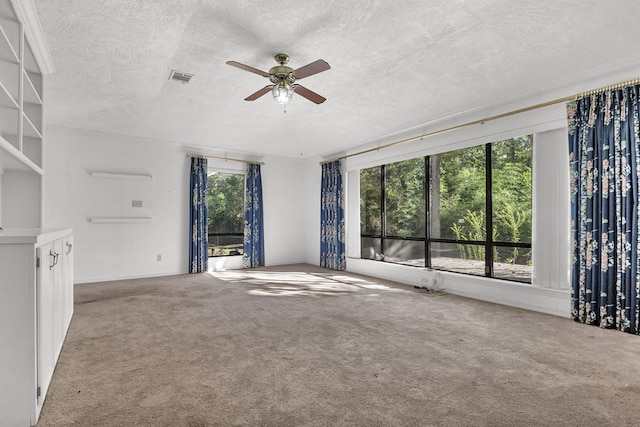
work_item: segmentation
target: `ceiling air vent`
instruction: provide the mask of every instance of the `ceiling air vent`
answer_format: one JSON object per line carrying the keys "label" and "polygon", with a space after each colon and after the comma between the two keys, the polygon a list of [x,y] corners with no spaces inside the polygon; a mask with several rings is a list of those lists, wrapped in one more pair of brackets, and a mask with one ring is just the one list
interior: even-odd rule
{"label": "ceiling air vent", "polygon": [[176,81],[185,84],[189,83],[192,78],[195,75],[175,70],[172,70],[169,79],[170,80]]}

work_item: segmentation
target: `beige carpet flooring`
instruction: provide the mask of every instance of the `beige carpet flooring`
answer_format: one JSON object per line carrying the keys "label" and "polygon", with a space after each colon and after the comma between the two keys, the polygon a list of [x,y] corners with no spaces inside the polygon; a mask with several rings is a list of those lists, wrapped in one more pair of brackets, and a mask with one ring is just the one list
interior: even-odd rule
{"label": "beige carpet flooring", "polygon": [[543,426],[640,425],[640,337],[578,324],[565,319],[448,295],[430,296],[422,291],[384,281],[304,265],[77,285],[75,314],[37,426],[519,426]]}

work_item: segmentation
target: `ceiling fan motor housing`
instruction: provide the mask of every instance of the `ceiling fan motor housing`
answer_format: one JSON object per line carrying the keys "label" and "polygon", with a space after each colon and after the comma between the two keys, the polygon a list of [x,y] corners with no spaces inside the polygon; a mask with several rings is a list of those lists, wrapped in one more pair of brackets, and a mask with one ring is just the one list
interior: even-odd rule
{"label": "ceiling fan motor housing", "polygon": [[277,85],[284,82],[289,85],[293,84],[296,79],[292,74],[293,70],[292,68],[285,65],[289,62],[289,56],[285,54],[281,53],[274,56],[274,58],[280,65],[272,67],[269,71],[270,76],[269,78],[271,82]]}
{"label": "ceiling fan motor housing", "polygon": [[290,85],[294,83],[296,79],[291,72],[293,71],[290,67],[278,66],[272,68],[269,72],[270,76],[269,78],[272,83],[277,84],[282,83],[280,82],[285,82]]}

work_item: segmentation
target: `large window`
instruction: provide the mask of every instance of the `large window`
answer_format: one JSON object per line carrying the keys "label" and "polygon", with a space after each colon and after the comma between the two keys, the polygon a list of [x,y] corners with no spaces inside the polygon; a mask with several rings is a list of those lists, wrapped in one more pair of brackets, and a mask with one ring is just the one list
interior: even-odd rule
{"label": "large window", "polygon": [[209,256],[243,255],[244,186],[244,175],[231,173],[215,172],[208,176],[207,194],[208,200],[208,246]]}
{"label": "large window", "polygon": [[525,282],[531,282],[531,223],[532,135],[361,170],[361,257],[370,259]]}

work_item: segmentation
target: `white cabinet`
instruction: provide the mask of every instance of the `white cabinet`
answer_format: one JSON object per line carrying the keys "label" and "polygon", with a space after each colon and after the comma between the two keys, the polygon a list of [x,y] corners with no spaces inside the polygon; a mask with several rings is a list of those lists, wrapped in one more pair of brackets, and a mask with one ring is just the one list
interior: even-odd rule
{"label": "white cabinet", "polygon": [[73,238],[71,229],[50,230],[36,229],[6,229],[0,232],[0,342],[2,346],[0,352],[0,426],[30,426],[36,424],[73,314]]}

